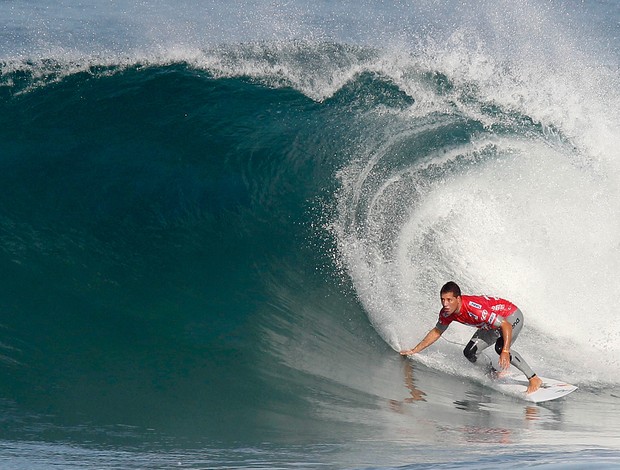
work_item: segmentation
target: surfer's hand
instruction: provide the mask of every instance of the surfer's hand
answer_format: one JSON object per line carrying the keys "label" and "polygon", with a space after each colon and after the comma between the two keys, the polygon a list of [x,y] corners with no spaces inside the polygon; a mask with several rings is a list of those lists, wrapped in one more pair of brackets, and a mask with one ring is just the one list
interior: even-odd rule
{"label": "surfer's hand", "polygon": [[413,349],[408,349],[410,350],[404,350],[400,351],[400,354],[404,356],[406,356],[412,354],[413,354]]}
{"label": "surfer's hand", "polygon": [[508,369],[510,366],[510,356],[509,352],[505,351],[502,351],[499,358],[499,364],[502,369]]}

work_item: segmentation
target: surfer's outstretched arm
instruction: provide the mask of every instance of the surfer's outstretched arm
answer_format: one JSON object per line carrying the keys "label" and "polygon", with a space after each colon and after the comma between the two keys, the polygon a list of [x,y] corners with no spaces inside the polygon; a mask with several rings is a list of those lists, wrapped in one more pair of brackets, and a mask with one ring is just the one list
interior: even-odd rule
{"label": "surfer's outstretched arm", "polygon": [[400,355],[408,355],[415,354],[423,350],[432,344],[439,339],[443,332],[443,331],[436,327],[429,331],[425,337],[412,349],[400,351]]}

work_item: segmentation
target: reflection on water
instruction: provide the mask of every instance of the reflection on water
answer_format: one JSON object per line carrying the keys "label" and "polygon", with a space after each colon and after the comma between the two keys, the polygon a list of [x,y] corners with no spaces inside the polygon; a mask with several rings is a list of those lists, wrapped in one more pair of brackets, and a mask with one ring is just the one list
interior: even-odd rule
{"label": "reflection on water", "polygon": [[[593,397],[585,408],[584,400],[580,398],[578,392],[569,397],[539,404],[534,404],[502,393],[484,385],[484,378],[462,377],[440,373],[409,359],[402,359],[401,370],[400,398],[388,399],[388,410],[404,417],[410,427],[407,434],[416,440],[423,441],[434,435],[457,442],[486,444],[494,442],[499,443],[523,444],[555,441],[557,445],[568,445],[581,440],[574,437],[582,435],[587,428],[606,433],[596,420],[588,413],[599,400],[604,407],[605,396]],[[609,400],[617,401],[612,394],[608,394]],[[619,414],[612,408],[606,408],[612,413]],[[401,431],[404,424],[400,421]]]}
{"label": "reflection on water", "polygon": [[406,388],[409,390],[409,396],[404,398],[403,400],[390,400],[389,402],[391,410],[398,412],[402,412],[401,404],[412,403],[419,401],[426,401],[425,399],[426,393],[418,388],[416,386],[414,379],[414,368],[412,363],[403,359],[404,380]]}

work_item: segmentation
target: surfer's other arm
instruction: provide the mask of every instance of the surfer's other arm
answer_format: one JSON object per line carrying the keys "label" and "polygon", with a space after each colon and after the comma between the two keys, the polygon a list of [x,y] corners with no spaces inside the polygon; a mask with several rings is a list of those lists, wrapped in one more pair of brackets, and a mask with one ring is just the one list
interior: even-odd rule
{"label": "surfer's other arm", "polygon": [[512,325],[507,321],[504,318],[501,323],[501,336],[503,340],[503,346],[499,355],[499,365],[505,370],[509,368],[511,359],[510,354],[510,346],[512,342]]}
{"label": "surfer's other arm", "polygon": [[438,340],[441,335],[442,335],[443,331],[436,327],[429,331],[425,337],[412,349],[400,351],[400,355],[408,355],[415,354],[423,350]]}

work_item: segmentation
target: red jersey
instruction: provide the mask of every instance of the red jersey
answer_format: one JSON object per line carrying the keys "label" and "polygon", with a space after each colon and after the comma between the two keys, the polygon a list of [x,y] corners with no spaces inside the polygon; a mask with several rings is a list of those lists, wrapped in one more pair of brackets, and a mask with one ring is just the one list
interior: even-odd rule
{"label": "red jersey", "polygon": [[504,318],[515,312],[518,308],[513,303],[497,297],[461,295],[462,303],[460,310],[450,315],[441,310],[439,314],[439,319],[436,326],[443,331],[454,321],[482,329],[495,329],[499,328]]}

